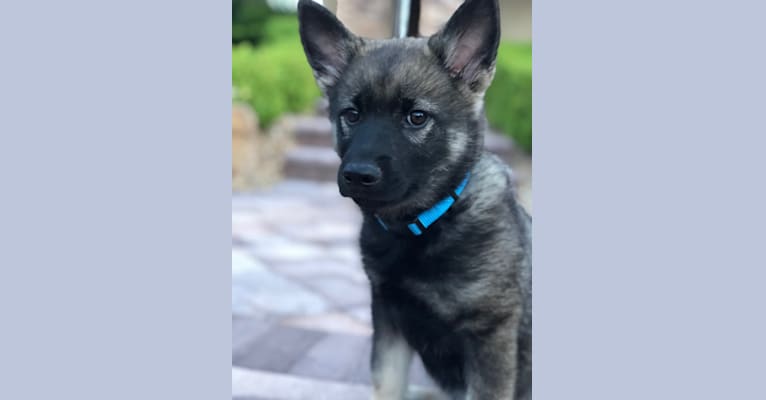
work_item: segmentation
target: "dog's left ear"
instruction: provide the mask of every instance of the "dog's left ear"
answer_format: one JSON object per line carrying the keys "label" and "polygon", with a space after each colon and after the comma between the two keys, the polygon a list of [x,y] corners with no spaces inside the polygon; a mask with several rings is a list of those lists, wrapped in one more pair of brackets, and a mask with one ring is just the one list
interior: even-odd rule
{"label": "dog's left ear", "polygon": [[356,52],[361,40],[348,31],[338,19],[327,9],[311,0],[299,0],[298,5],[298,15],[300,36],[308,62],[312,68],[317,82],[324,93],[337,82],[350,59]]}
{"label": "dog's left ear", "polygon": [[455,12],[442,30],[429,39],[429,46],[454,78],[458,78],[468,83],[471,88],[477,91],[483,91],[488,87],[494,72],[494,68],[500,37],[500,24],[497,0],[466,0]]}

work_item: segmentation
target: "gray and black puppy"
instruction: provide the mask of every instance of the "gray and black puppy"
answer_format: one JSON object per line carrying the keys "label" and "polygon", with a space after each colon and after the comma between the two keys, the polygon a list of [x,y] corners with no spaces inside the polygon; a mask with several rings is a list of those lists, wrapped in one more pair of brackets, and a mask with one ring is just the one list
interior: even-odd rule
{"label": "gray and black puppy", "polygon": [[357,202],[364,216],[360,242],[364,267],[371,283],[374,342],[371,362],[375,399],[401,399],[405,396],[410,363],[414,352],[419,353],[428,372],[451,399],[531,399],[531,218],[517,202],[509,168],[484,150],[483,139],[487,127],[482,98],[492,79],[500,34],[497,0],[467,0],[453,15],[442,30],[432,37],[383,40],[364,39],[351,34],[328,10],[309,0],[299,1],[300,33],[304,49],[319,86],[329,100],[329,115],[334,131],[335,147],[342,160],[338,175],[339,192]]}

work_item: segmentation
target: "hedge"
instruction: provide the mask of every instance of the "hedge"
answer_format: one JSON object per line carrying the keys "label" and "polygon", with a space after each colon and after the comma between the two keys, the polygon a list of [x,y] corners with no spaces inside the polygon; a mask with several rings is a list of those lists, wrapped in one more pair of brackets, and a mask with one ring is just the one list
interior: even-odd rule
{"label": "hedge", "polygon": [[264,26],[274,13],[271,9],[266,0],[232,0],[232,43],[248,42],[254,45],[259,43],[263,35]]}
{"label": "hedge", "polygon": [[271,16],[264,25],[262,31],[261,42],[266,44],[284,41],[300,42],[299,31],[299,23],[295,14],[279,14]]}
{"label": "hedge", "polygon": [[532,57],[531,43],[501,43],[498,53],[495,78],[485,96],[485,108],[490,125],[512,137],[518,145],[530,154],[532,150]]}
{"label": "hedge", "polygon": [[[283,113],[308,111],[320,95],[310,68],[305,58],[297,33],[297,22],[293,16],[290,23],[286,18],[273,18],[274,22],[264,27],[264,38],[262,46],[253,47],[245,43],[234,46],[232,50],[232,81],[235,99],[250,104],[257,113],[262,127],[266,128]],[[289,31],[294,28],[293,35],[285,37],[283,33]],[[293,28],[288,27],[291,23],[295,24]]]}

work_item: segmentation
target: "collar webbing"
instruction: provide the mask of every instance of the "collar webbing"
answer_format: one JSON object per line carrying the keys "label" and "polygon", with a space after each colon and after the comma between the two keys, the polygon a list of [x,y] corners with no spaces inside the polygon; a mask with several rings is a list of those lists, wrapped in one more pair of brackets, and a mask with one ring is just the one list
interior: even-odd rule
{"label": "collar webbing", "polygon": [[[470,172],[468,172],[460,184],[446,197],[438,202],[431,208],[419,214],[412,223],[408,223],[407,227],[415,236],[419,236],[431,225],[447,212],[451,206],[455,203],[467,184],[470,177]],[[388,232],[388,227],[376,213],[375,217],[380,225]]]}

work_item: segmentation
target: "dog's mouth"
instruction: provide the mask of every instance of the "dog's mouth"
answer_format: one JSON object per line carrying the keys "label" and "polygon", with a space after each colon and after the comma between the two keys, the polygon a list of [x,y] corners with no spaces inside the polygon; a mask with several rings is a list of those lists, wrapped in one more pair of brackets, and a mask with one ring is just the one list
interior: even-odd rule
{"label": "dog's mouth", "polygon": [[340,191],[342,196],[351,198],[362,210],[373,212],[384,212],[388,210],[396,209],[406,202],[417,189],[417,185],[412,185],[403,191],[398,191],[402,194],[397,193],[392,195],[375,195],[367,193],[363,193],[347,192],[342,189]]}
{"label": "dog's mouth", "polygon": [[374,211],[385,207],[391,204],[391,201],[373,199],[357,197],[352,197],[352,200],[361,208],[367,210]]}
{"label": "dog's mouth", "polygon": [[358,206],[364,209],[373,211],[379,209],[391,206],[401,201],[400,196],[383,195],[360,192],[353,191],[349,191],[341,189],[340,192],[342,196],[351,198]]}

